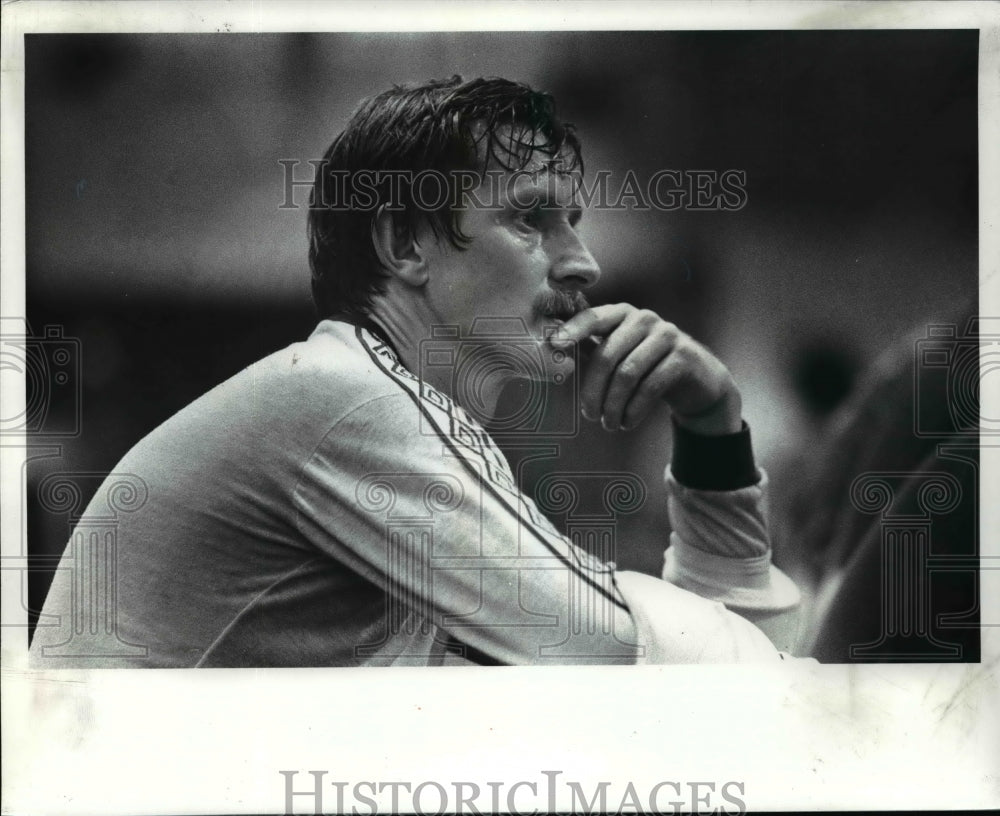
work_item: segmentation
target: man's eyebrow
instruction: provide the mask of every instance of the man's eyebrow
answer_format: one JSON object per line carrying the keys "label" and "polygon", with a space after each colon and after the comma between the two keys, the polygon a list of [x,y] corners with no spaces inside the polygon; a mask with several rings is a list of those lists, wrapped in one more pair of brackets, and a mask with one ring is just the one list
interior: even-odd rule
{"label": "man's eyebrow", "polygon": [[538,176],[527,175],[517,179],[514,185],[515,190],[509,190],[507,197],[507,207],[517,210],[538,208],[549,211],[559,210],[567,213],[570,225],[575,227],[582,218],[583,212],[576,200],[575,192],[569,195],[555,191],[546,183],[540,180]]}
{"label": "man's eyebrow", "polygon": [[508,199],[507,207],[513,210],[524,210],[537,209],[550,212],[559,211],[567,213],[569,222],[572,227],[576,227],[583,215],[583,210],[578,204],[568,205],[560,203],[557,198],[554,200],[545,195],[533,196],[529,193],[522,194]]}

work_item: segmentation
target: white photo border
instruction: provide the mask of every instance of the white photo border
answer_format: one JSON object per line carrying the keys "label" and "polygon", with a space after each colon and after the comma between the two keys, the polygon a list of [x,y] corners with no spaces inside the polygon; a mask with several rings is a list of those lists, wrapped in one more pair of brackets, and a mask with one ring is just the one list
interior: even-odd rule
{"label": "white photo border", "polygon": [[[474,782],[544,782],[543,771],[557,771],[590,791],[599,780],[647,791],[661,781],[744,783],[743,798],[749,810],[988,808],[1000,805],[997,672],[1000,624],[983,627],[981,664],[588,669],[584,683],[579,668],[524,669],[268,670],[30,672],[26,663],[26,631],[15,624],[26,613],[9,594],[3,601],[3,812],[21,814],[284,813],[285,770],[298,771],[296,790],[307,788],[310,770],[326,771],[326,780]],[[518,30],[979,28],[980,312],[1000,314],[1000,209],[996,186],[1000,176],[1000,13],[989,3],[651,3],[541,2],[535,3],[29,2],[5,4],[2,48],[2,290],[5,316],[25,307],[23,34],[43,32]],[[1,449],[3,556],[20,557],[23,447]],[[1000,448],[982,447],[981,539],[983,556],[1000,560],[1000,504],[987,495],[1000,478]],[[981,571],[982,621],[1000,622],[1000,568]],[[996,376],[982,394],[983,404],[1000,405]],[[7,417],[24,394],[2,393]]]}

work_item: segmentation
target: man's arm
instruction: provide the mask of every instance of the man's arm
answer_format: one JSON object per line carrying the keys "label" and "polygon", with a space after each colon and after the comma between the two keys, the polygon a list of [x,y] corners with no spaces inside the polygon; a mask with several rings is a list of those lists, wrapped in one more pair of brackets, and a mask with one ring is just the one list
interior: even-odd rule
{"label": "man's arm", "polygon": [[708,599],[719,601],[764,629],[780,648],[789,649],[794,638],[799,594],[793,582],[772,564],[766,514],[766,476],[755,467],[749,429],[741,418],[742,400],[735,381],[724,365],[701,344],[652,312],[622,303],[586,309],[566,323],[551,342],[557,349],[597,340],[585,361],[581,391],[582,413],[610,430],[635,427],[659,403],[666,402],[672,410],[674,423],[674,456],[665,478],[673,529],[662,578]]}
{"label": "man's arm", "polygon": [[420,403],[401,393],[369,401],[341,420],[325,437],[304,468],[295,495],[299,529],[310,542],[391,595],[400,615],[386,618],[387,634],[408,648],[404,629],[427,630],[428,637],[413,649],[432,648],[437,630],[492,661],[509,664],[634,663],[640,652],[632,616],[616,585],[613,565],[603,564],[562,536],[517,488],[504,458],[479,428],[462,424],[461,412],[435,410],[436,398]]}
{"label": "man's arm", "polygon": [[488,658],[505,663],[632,662],[641,658],[672,662],[777,659],[777,652],[756,628],[726,610],[717,600],[707,600],[659,579],[634,578],[594,559],[560,534],[517,487],[504,460],[480,427],[462,421],[462,412],[439,395],[427,394],[417,379],[373,352],[371,358],[401,389],[361,405],[332,428],[304,468],[296,492],[299,530],[314,544],[385,590],[410,617],[386,622],[418,637],[426,622]]}
{"label": "man's arm", "polygon": [[719,603],[657,578],[616,571],[613,565],[601,563],[558,533],[529,499],[518,491],[508,471],[493,470],[490,462],[447,436],[419,432],[412,401],[401,395],[375,400],[349,415],[332,430],[304,469],[296,494],[300,530],[316,545],[386,591],[413,617],[388,619],[389,635],[403,637],[408,626],[416,639],[426,623],[490,660],[502,663],[529,664],[668,662],[736,662],[778,659],[777,651],[760,631]]}
{"label": "man's arm", "polygon": [[665,477],[673,532],[664,559],[662,578],[706,598],[717,600],[760,627],[781,650],[789,650],[794,642],[800,594],[794,583],[772,563],[767,516],[767,475],[755,467],[748,426],[736,433],[716,436],[694,434],[675,423],[673,459]]}

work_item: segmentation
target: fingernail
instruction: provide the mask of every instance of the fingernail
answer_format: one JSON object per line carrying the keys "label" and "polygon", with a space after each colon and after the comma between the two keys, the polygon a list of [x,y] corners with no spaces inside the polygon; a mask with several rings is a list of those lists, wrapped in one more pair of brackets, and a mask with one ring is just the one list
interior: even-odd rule
{"label": "fingernail", "polygon": [[549,339],[552,346],[559,348],[564,348],[570,345],[572,341],[568,337],[567,333],[562,329],[560,328],[551,335]]}

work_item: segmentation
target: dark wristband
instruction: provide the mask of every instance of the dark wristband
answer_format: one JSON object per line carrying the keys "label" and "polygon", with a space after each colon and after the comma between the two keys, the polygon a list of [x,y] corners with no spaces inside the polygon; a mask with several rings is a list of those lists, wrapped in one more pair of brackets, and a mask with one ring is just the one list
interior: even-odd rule
{"label": "dark wristband", "polygon": [[740,432],[717,436],[697,434],[683,428],[674,421],[673,452],[671,471],[677,482],[686,487],[700,490],[727,491],[755,485],[761,480],[755,464],[749,427],[744,420]]}

